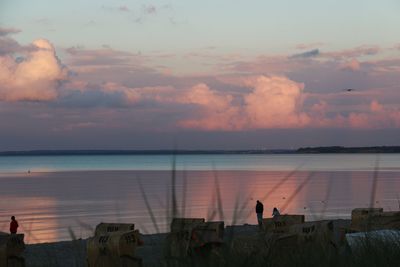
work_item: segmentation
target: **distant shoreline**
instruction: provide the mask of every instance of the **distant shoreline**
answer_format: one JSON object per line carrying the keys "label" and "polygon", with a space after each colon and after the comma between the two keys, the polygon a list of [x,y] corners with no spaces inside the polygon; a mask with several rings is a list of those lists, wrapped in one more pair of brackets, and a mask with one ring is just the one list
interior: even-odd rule
{"label": "distant shoreline", "polygon": [[251,155],[274,154],[317,154],[340,153],[344,153],[348,154],[355,153],[400,153],[400,146],[385,146],[363,147],[353,147],[331,146],[325,147],[307,147],[296,149],[271,149],[259,150],[255,149],[243,150],[37,150],[15,151],[0,151],[0,156],[60,156],[99,155],[233,155]]}
{"label": "distant shoreline", "polygon": [[42,156],[65,156],[72,155],[70,156],[85,155],[209,155],[242,154],[292,154],[296,153],[296,150],[288,150],[278,149],[276,150],[41,150],[19,151],[4,151],[0,152],[0,156]]}

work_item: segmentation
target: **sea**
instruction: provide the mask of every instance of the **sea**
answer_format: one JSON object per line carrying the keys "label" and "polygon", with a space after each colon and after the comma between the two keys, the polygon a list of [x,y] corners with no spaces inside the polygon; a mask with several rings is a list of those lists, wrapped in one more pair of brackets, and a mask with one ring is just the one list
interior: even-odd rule
{"label": "sea", "polygon": [[90,237],[99,222],[134,223],[141,233],[148,234],[168,231],[172,217],[194,217],[214,221],[224,221],[226,225],[256,224],[255,208],[256,199],[264,203],[264,217],[270,217],[275,206],[284,214],[304,214],[307,220],[315,220],[339,218],[350,218],[352,209],[359,207],[381,207],[388,211],[400,210],[400,154],[219,154],[203,155],[84,155],[30,156],[0,156],[0,231],[8,232],[10,217],[15,216],[19,223],[19,232],[24,233],[26,243],[53,242]]}

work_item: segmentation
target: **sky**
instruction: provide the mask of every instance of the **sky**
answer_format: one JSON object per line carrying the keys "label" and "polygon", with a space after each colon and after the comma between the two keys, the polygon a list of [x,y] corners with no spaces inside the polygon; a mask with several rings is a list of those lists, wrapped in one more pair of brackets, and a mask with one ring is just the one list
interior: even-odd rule
{"label": "sky", "polygon": [[63,149],[289,149],[308,146],[328,146],[332,145],[357,146],[399,145],[400,123],[400,2],[396,0],[384,0],[346,1],[342,0],[270,1],[215,0],[191,1],[144,1],[102,0],[98,1],[0,0],[0,150]]}

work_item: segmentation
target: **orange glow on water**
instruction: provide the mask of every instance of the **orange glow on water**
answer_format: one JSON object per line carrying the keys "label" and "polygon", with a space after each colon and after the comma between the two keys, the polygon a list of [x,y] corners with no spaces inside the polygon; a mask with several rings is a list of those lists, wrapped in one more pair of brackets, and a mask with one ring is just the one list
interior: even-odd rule
{"label": "orange glow on water", "polygon": [[[284,213],[300,212],[304,212],[303,209],[307,202],[305,195],[305,187],[298,191],[299,187],[310,175],[306,172],[295,174],[289,176],[287,172],[244,172],[218,171],[218,180],[220,187],[220,191],[225,219],[228,224],[232,222],[236,212],[235,223],[256,223],[254,208],[257,199],[264,203],[264,216],[270,216],[274,207],[280,209],[283,205],[288,206]],[[212,219],[220,219],[217,206],[217,192],[215,180],[215,174],[211,172],[203,172],[201,173],[196,173],[197,177],[192,177],[192,181],[197,183],[190,185],[188,201],[188,205],[196,207],[186,215],[196,217],[207,217],[214,208],[216,214]]]}
{"label": "orange glow on water", "polygon": [[56,201],[54,198],[46,197],[26,197],[2,196],[2,200],[0,206],[1,211],[2,209],[1,216],[2,220],[0,222],[1,231],[9,233],[9,219],[11,216],[15,216],[19,224],[18,233],[25,233],[25,243],[33,243],[50,242],[58,240],[58,225],[56,216]]}

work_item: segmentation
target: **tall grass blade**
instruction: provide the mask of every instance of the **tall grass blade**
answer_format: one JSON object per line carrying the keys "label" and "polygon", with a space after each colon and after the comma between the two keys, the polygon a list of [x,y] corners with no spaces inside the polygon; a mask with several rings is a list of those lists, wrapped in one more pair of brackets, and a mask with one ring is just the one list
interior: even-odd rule
{"label": "tall grass blade", "polygon": [[19,226],[23,232],[26,232],[29,236],[29,238],[34,240],[35,243],[40,243],[41,241],[33,232],[32,230],[28,229],[24,229],[23,225],[20,224]]}
{"label": "tall grass blade", "polygon": [[[172,222],[172,216],[170,207],[172,206],[170,204],[171,200],[171,195],[169,190],[167,190],[166,197],[166,210],[165,208],[166,216],[166,220],[167,224],[170,222]],[[167,181],[167,183],[166,188],[169,189],[170,183],[169,185]],[[169,231],[168,225],[166,231]]]}
{"label": "tall grass blade", "polygon": [[207,217],[207,221],[209,221],[213,220],[217,213],[217,212],[215,208],[216,197],[216,193],[213,189],[212,193],[211,200],[208,206]]}
{"label": "tall grass blade", "polygon": [[237,221],[239,205],[239,198],[236,198],[235,203],[234,209],[232,217],[231,227],[229,232],[228,233],[227,238],[228,242],[232,242],[234,237],[235,228],[234,226],[236,225]]}
{"label": "tall grass blade", "polygon": [[250,207],[249,212],[245,213],[245,211],[248,207],[251,200],[252,202],[253,198],[250,196],[253,196],[255,191],[256,190],[252,190],[248,197],[246,198],[245,199],[242,204],[239,208],[239,215],[244,214],[246,215],[242,216],[245,218],[243,219],[248,219],[253,213],[253,208],[251,208]]}
{"label": "tall grass blade", "polygon": [[281,211],[283,212],[291,203],[297,195],[306,185],[312,179],[315,174],[316,173],[312,173],[314,172],[310,173],[308,177],[300,184],[292,194],[281,207]]}
{"label": "tall grass blade", "polygon": [[261,198],[261,201],[264,201],[273,193],[288,180],[292,177],[305,165],[306,161],[304,161],[295,169],[291,172],[289,173],[276,184],[265,194],[263,198]]}
{"label": "tall grass blade", "polygon": [[94,236],[95,230],[90,224],[84,222],[79,219],[76,219],[76,223],[82,228],[87,230],[93,234]]}
{"label": "tall grass blade", "polygon": [[173,154],[172,163],[171,182],[171,187],[172,205],[172,218],[177,217],[178,215],[177,205],[176,192],[176,157],[175,153]]}
{"label": "tall grass blade", "polygon": [[186,206],[187,188],[187,174],[186,167],[185,167],[183,172],[182,183],[183,183],[182,188],[182,206],[181,208],[182,216],[185,217],[186,211]]}
{"label": "tall grass blade", "polygon": [[371,194],[370,203],[370,208],[373,208],[375,203],[376,193],[378,178],[379,170],[380,158],[378,153],[376,156],[374,170],[373,177]]}
{"label": "tall grass blade", "polygon": [[398,207],[400,211],[400,197],[398,193],[397,195]]}
{"label": "tall grass blade", "polygon": [[308,204],[307,206],[309,211],[309,216],[311,217],[311,221],[316,221],[318,219],[318,215],[317,217],[314,207],[312,207],[312,206]]}
{"label": "tall grass blade", "polygon": [[328,204],[331,194],[332,190],[333,180],[334,173],[331,173],[328,180],[325,197],[323,201],[323,207],[322,207],[320,219],[323,219],[325,215],[325,214]]}
{"label": "tall grass blade", "polygon": [[115,217],[117,218],[117,222],[120,223],[121,221],[121,214],[118,201],[113,202],[115,203],[115,214],[116,212]]}
{"label": "tall grass blade", "polygon": [[[34,217],[30,220],[29,227],[28,225],[29,232],[31,232],[33,224],[33,222],[35,219],[35,217]],[[29,236],[29,240],[28,238],[27,243],[29,243],[31,235],[27,235]]]}
{"label": "tall grass blade", "polygon": [[138,182],[140,191],[146,206],[148,212],[151,220],[155,229],[157,233],[160,233],[160,231],[156,220],[151,207],[148,200],[147,196],[145,192],[140,178],[138,178]]}
{"label": "tall grass blade", "polygon": [[219,181],[218,176],[218,174],[215,167],[215,165],[213,162],[213,169],[215,184],[216,192],[217,204],[217,208],[219,216],[219,219],[222,221],[224,221],[224,216],[222,200],[221,194]]}
{"label": "tall grass blade", "polygon": [[71,239],[72,240],[74,241],[77,240],[76,236],[74,232],[71,227],[68,227],[68,232]]}
{"label": "tall grass blade", "polygon": [[150,233],[147,228],[148,227],[146,227],[142,224],[140,223],[138,224],[139,228],[143,234],[150,234]]}

